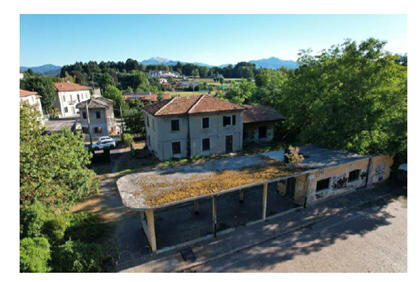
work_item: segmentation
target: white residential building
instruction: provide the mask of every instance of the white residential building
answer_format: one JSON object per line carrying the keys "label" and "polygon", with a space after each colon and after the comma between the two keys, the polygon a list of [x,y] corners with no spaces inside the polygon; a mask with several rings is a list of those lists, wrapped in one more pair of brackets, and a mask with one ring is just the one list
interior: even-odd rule
{"label": "white residential building", "polygon": [[21,102],[25,102],[27,103],[38,110],[41,116],[42,123],[44,124],[43,112],[41,102],[41,97],[37,92],[24,90],[20,89],[20,100]]}
{"label": "white residential building", "polygon": [[73,83],[66,81],[68,82],[60,82],[54,83],[55,88],[57,92],[56,100],[54,106],[58,110],[58,114],[60,118],[70,117],[74,116],[78,114],[78,110],[75,106],[79,103],[90,99],[90,87],[77,84]]}
{"label": "white residential building", "polygon": [[178,72],[172,71],[153,70],[152,70],[149,72],[150,77],[161,78],[180,78],[182,77]]}

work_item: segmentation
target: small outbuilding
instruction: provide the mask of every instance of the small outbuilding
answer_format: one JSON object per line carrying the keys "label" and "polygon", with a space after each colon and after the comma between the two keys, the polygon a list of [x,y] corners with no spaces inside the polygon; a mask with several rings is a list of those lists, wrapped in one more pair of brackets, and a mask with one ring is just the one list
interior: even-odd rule
{"label": "small outbuilding", "polygon": [[285,117],[274,109],[272,107],[260,105],[244,105],[245,109],[243,114],[244,132],[244,142],[248,143],[269,142],[273,141],[275,127],[278,121],[285,121]]}

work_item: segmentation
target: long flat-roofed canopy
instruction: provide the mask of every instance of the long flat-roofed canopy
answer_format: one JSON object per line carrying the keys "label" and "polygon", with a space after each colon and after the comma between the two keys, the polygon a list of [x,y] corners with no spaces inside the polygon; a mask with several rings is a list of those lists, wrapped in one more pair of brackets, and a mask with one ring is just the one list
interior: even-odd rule
{"label": "long flat-roofed canopy", "polygon": [[261,184],[272,182],[306,173],[313,170],[342,164],[366,158],[368,156],[362,156],[339,150],[331,150],[311,145],[300,147],[300,152],[306,156],[301,166],[290,166],[283,163],[284,151],[274,151],[253,155],[218,159],[179,167],[132,174],[122,177],[116,182],[124,205],[130,208],[140,210],[158,209],[202,198],[218,195]]}

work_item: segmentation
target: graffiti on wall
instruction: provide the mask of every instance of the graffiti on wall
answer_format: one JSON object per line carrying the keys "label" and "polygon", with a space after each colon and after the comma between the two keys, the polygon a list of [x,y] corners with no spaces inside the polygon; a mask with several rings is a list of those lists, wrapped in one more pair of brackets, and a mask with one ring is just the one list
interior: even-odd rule
{"label": "graffiti on wall", "polygon": [[375,169],[375,174],[381,174],[385,173],[386,167],[386,163],[380,163],[379,165],[378,163]]}
{"label": "graffiti on wall", "polygon": [[345,188],[347,187],[347,182],[348,180],[347,175],[345,172],[344,174],[335,176],[333,176],[332,181],[332,186],[331,186],[333,189],[334,190]]}

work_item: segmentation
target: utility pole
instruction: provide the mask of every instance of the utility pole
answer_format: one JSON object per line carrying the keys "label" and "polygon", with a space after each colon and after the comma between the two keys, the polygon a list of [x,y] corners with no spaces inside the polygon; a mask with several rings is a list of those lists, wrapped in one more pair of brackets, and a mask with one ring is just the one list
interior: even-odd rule
{"label": "utility pole", "polygon": [[[90,117],[89,113],[88,104],[89,100],[87,100],[86,103],[87,120],[88,126],[88,128],[90,143],[91,148],[93,144],[92,143],[91,127],[90,126]],[[91,102],[91,99],[90,100]]]}
{"label": "utility pole", "polygon": [[122,106],[120,104],[120,108],[121,122],[121,127],[122,135],[123,137],[124,129],[124,122],[122,110]]}

